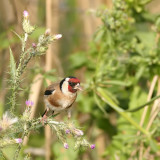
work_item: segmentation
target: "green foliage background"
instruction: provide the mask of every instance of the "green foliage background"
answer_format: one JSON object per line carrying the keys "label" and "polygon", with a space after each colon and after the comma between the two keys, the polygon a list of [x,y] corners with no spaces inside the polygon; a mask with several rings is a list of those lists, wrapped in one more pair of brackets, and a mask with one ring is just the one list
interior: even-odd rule
{"label": "green foliage background", "polygon": [[[86,154],[88,159],[95,160],[101,159],[117,160],[140,159],[140,152],[143,147],[143,154],[142,159],[151,159],[158,160],[160,157],[160,147],[157,138],[160,132],[159,123],[160,116],[159,109],[157,109],[155,118],[150,128],[146,129],[151,120],[152,104],[149,105],[143,126],[139,125],[144,112],[144,108],[135,112],[128,112],[128,111],[146,103],[149,91],[153,78],[160,75],[160,15],[151,14],[145,7],[152,0],[117,0],[113,1],[113,6],[110,10],[103,6],[95,11],[95,15],[101,19],[102,24],[97,29],[88,45],[88,50],[77,49],[75,46],[82,45],[79,39],[81,33],[80,31],[81,25],[77,22],[78,16],[74,9],[76,5],[76,1],[67,1],[69,11],[61,22],[59,31],[65,36],[60,45],[60,56],[66,76],[75,73],[84,69],[82,84],[84,88],[84,92],[79,94],[73,119],[77,119],[76,123],[82,126],[87,138],[97,145],[94,151],[84,150],[78,150],[74,151],[71,147],[68,151],[63,149],[59,141],[55,141],[52,146],[52,153],[54,158],[58,160],[67,159],[84,159]],[[44,87],[45,85],[45,79],[56,80],[55,71],[46,74],[38,63],[39,59],[35,59],[36,63],[36,67],[27,72],[30,76],[23,82],[24,90],[19,96],[18,103],[23,104],[29,93],[30,83],[33,77],[38,73],[44,74]],[[44,136],[43,129],[39,129],[39,133],[32,133],[27,147],[42,147],[45,141]],[[11,40],[6,39],[2,41],[5,35],[5,31],[0,34],[1,41],[0,46],[1,50],[8,48],[10,44],[20,43],[15,37]],[[106,139],[105,146],[105,150],[103,154],[99,154],[98,149],[102,147],[98,140],[98,136],[99,129]],[[1,115],[9,107],[7,97],[11,93],[7,92],[5,107],[1,108]],[[45,29],[42,27],[33,35],[32,40],[37,39],[38,35]],[[159,84],[155,85],[152,97],[157,95]],[[5,154],[11,154],[15,147],[3,150]],[[19,109],[19,105],[17,105],[17,115],[24,111]],[[39,160],[45,159],[42,157],[34,157],[34,159]],[[80,122],[83,117],[89,117],[87,120]],[[73,143],[71,139],[68,143],[72,146]],[[39,13],[45,15],[40,8]],[[24,156],[23,150],[20,159]],[[39,104],[43,110],[40,99]],[[147,156],[144,155],[147,151]]]}

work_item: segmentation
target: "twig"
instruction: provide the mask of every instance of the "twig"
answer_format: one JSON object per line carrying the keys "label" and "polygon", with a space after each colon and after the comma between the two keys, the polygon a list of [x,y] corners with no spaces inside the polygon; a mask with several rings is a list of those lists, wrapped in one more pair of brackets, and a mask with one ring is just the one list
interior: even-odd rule
{"label": "twig", "polygon": [[28,153],[35,156],[35,155],[38,156],[44,156],[45,155],[45,151],[44,148],[35,148],[31,147],[26,149],[25,148],[24,153]]}
{"label": "twig", "polygon": [[147,103],[144,104],[140,106],[135,108],[136,109],[126,110],[128,112],[134,112],[139,110],[145,107],[143,114],[141,118],[140,125],[142,126],[144,122],[144,120],[146,116],[146,114],[148,110],[148,105],[152,103],[157,99],[160,98],[160,95],[158,95],[151,99],[155,86],[158,79],[158,78],[157,74],[156,77],[155,75],[152,81],[150,89],[148,95],[147,99]]}
{"label": "twig", "polygon": [[[153,108],[152,106],[152,111],[150,115],[150,118],[148,124],[146,128],[146,129],[148,132],[151,126],[159,111],[160,110],[159,105],[160,101],[158,100],[157,99],[154,103]],[[160,79],[159,77],[158,84],[158,88],[157,95],[159,95],[160,91]],[[142,150],[143,150],[144,147],[142,143],[142,147],[140,149],[140,153],[142,153],[141,155],[141,159],[140,160],[142,159],[143,154]],[[156,103],[159,102],[158,104]]]}
{"label": "twig", "polygon": [[[47,126],[49,125],[45,126],[45,160],[50,160],[51,154],[51,130],[49,126]],[[53,3],[52,0],[46,0],[46,27],[50,29],[52,28],[52,20],[51,20]],[[52,48],[51,47],[53,46],[50,46],[47,51],[46,55],[45,70],[47,71],[51,70],[52,66],[52,62],[53,58],[52,53],[53,55],[52,50]],[[47,80],[48,84],[51,82]],[[54,22],[55,24],[55,21]]]}
{"label": "twig", "polygon": [[[159,76],[155,75],[152,81],[149,91],[147,99],[148,102],[151,98],[155,87],[155,86],[158,79],[158,77]],[[148,110],[148,108],[147,106],[144,110],[144,111],[141,118],[140,125],[141,127],[143,125],[146,114]],[[130,156],[130,158],[133,157],[136,153],[137,149],[136,149],[134,150],[133,150]],[[140,135],[140,131],[138,131],[136,135],[139,136]],[[135,146],[137,143],[137,141],[135,141]]]}
{"label": "twig", "polygon": [[160,110],[160,101],[157,105],[157,107],[158,108],[154,109],[154,111],[151,116],[147,126],[146,129],[147,130],[149,130],[152,124]]}
{"label": "twig", "polygon": [[[157,99],[154,104],[151,111],[151,116],[154,112],[154,109],[155,111],[158,106],[156,105],[159,103],[160,99]],[[157,94],[157,96],[160,95],[160,78],[159,76],[158,81]]]}
{"label": "twig", "polygon": [[143,158],[143,151],[144,145],[143,147],[143,142],[140,142],[140,146],[139,155],[139,160],[142,160]]}
{"label": "twig", "polygon": [[150,147],[149,145],[148,147],[144,153],[143,158],[146,158],[147,160],[148,154],[149,153],[151,148]]}
{"label": "twig", "polygon": [[[153,97],[151,100],[144,104],[134,109],[128,110],[124,110],[127,112],[135,112],[143,108],[148,107],[150,107],[148,105],[153,103],[153,102],[157,102],[154,100],[158,100],[160,97],[160,95]],[[154,104],[156,107],[156,103]],[[153,107],[152,106],[152,108],[153,108]]]}
{"label": "twig", "polygon": [[[17,160],[19,155],[19,153],[22,147],[22,143],[21,143],[19,144],[18,145],[18,146],[16,150],[14,155],[13,160]],[[28,134],[28,131],[24,131],[24,132],[21,138],[23,142],[25,136],[29,135]]]}

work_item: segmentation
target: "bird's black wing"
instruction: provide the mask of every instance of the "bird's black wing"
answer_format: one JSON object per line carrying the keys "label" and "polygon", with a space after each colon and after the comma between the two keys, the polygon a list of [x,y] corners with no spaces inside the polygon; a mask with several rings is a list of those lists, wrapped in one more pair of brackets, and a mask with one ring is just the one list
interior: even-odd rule
{"label": "bird's black wing", "polygon": [[51,89],[53,90],[46,90],[44,93],[44,95],[51,95],[55,89]]}

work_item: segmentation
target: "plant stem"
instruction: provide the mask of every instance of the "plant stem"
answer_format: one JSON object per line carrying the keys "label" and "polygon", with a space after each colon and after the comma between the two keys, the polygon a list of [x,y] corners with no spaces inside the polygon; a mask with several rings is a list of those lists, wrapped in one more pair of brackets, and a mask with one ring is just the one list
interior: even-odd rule
{"label": "plant stem", "polygon": [[108,104],[115,110],[124,118],[139,130],[143,133],[149,138],[150,138],[150,135],[148,131],[147,131],[138,124],[130,117],[125,113],[126,112],[111,100],[113,99],[111,99],[107,96],[102,88],[98,88],[98,94],[101,98],[102,100]]}
{"label": "plant stem", "polygon": [[[18,144],[18,146],[16,150],[14,155],[13,160],[17,160],[21,149],[22,147],[22,143]],[[24,137],[27,136],[28,132],[29,131],[24,131],[24,132],[21,138],[23,142]]]}
{"label": "plant stem", "polygon": [[147,106],[152,103],[157,99],[160,98],[160,95],[156,96],[146,103],[134,109],[129,110],[125,110],[128,112],[134,112],[139,110],[145,107],[149,107]]}
{"label": "plant stem", "polygon": [[30,55],[28,61],[25,65],[25,62],[23,65],[23,63],[25,56],[26,53],[25,52],[26,40],[27,42],[28,35],[29,34],[25,33],[24,38],[22,40],[22,47],[21,51],[20,60],[18,66],[16,70],[16,76],[13,83],[12,82],[12,86],[11,89],[12,87],[11,102],[11,112],[15,112],[14,111],[16,104],[16,96],[17,92],[20,82],[20,76],[22,75],[23,71],[25,68],[27,64],[31,58],[31,57]]}
{"label": "plant stem", "polygon": [[23,62],[22,59],[20,62],[16,71],[16,76],[14,82],[15,83],[13,83],[11,88],[12,88],[11,103],[11,111],[13,112],[15,108],[16,104],[16,96],[18,88],[20,84],[20,78],[24,71],[26,67],[30,60],[33,56],[32,54],[29,54],[28,58]]}
{"label": "plant stem", "polygon": [[0,158],[2,158],[2,160],[8,160],[8,159],[4,154],[2,150],[0,150]]}

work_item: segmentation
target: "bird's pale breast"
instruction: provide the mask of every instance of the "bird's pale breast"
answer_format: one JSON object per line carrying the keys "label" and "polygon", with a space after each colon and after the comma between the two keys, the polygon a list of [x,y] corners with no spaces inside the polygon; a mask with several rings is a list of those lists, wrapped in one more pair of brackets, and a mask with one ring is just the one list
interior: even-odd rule
{"label": "bird's pale breast", "polygon": [[58,111],[63,110],[69,107],[73,104],[75,100],[77,95],[75,93],[75,96],[69,97],[65,95],[62,96],[62,93],[57,92],[55,93],[54,93],[47,98],[48,99],[48,103],[47,107],[48,107],[52,110]]}

